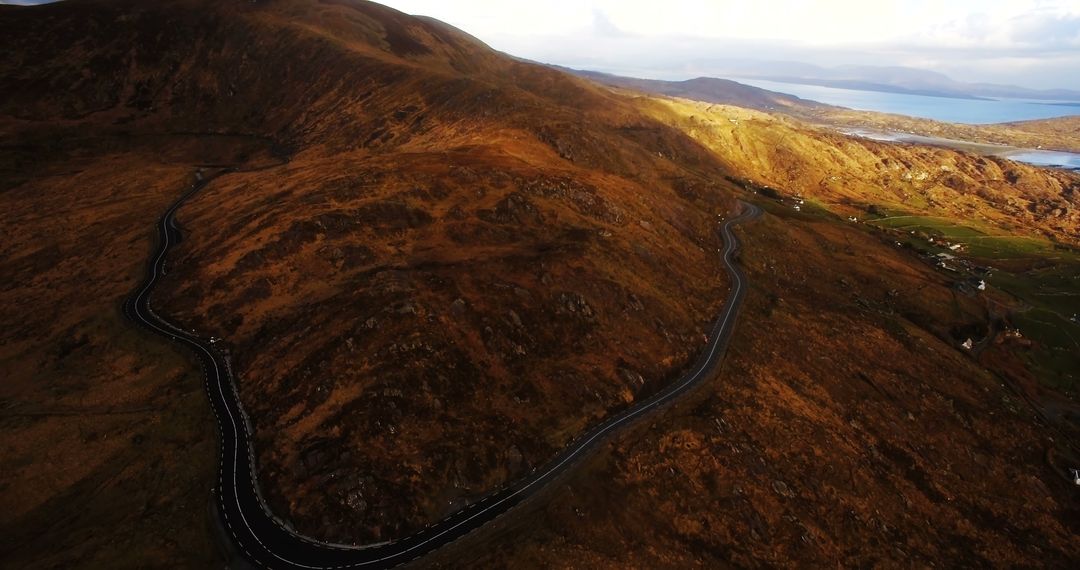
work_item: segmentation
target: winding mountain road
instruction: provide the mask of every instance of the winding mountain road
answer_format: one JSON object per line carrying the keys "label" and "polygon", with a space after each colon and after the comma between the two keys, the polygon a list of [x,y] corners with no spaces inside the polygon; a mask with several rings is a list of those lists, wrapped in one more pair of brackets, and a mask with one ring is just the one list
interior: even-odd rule
{"label": "winding mountain road", "polygon": [[150,293],[163,275],[168,251],[182,239],[173,219],[178,209],[209,182],[200,179],[164,213],[157,224],[159,243],[152,256],[146,279],[124,305],[125,312],[131,320],[192,350],[200,360],[205,377],[207,391],[219,427],[221,456],[216,489],[216,504],[224,529],[231,535],[236,547],[254,565],[262,568],[323,570],[391,568],[415,559],[452,542],[496,519],[550,483],[612,434],[679,397],[708,376],[722,358],[746,291],[746,278],[733,260],[738,244],[731,226],[758,217],[760,208],[741,201],[741,214],[724,222],[720,228],[725,246],[720,255],[733,283],[723,310],[714,323],[705,348],[686,374],[656,394],[612,416],[586,431],[546,464],[526,476],[414,534],[393,541],[364,546],[326,544],[298,535],[272,514],[259,494],[247,417],[244,413],[228,363],[211,341],[174,326],[151,310]]}

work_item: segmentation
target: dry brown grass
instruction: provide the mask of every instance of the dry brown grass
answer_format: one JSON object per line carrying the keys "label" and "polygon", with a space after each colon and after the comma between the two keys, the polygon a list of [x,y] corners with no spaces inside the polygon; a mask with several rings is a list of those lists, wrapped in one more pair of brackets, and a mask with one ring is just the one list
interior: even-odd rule
{"label": "dry brown grass", "polygon": [[[316,537],[350,541],[392,538],[416,528],[543,461],[586,425],[642,396],[674,376],[700,345],[701,332],[728,290],[714,231],[745,177],[855,210],[869,203],[966,211],[1074,240],[1075,210],[1060,220],[1045,209],[1068,180],[945,151],[889,150],[809,132],[805,126],[748,112],[630,98],[547,69],[511,61],[434,22],[418,22],[367,4],[297,0],[252,4],[89,2],[43,8],[53,19],[0,18],[0,29],[18,48],[0,58],[2,137],[15,159],[3,162],[5,227],[16,227],[1,263],[14,280],[4,291],[4,364],[15,372],[6,389],[5,459],[17,467],[4,480],[4,556],[22,565],[150,566],[171,563],[207,566],[214,557],[201,518],[215,458],[199,382],[182,356],[120,322],[117,305],[139,277],[153,222],[198,164],[221,159],[252,168],[219,177],[179,212],[185,235],[154,306],[203,332],[225,338],[253,424],[263,486],[275,511]],[[457,564],[561,566],[822,565],[841,559],[863,564],[1066,562],[1078,556],[1067,525],[1077,517],[1070,489],[1043,457],[1051,443],[1026,408],[1014,406],[990,374],[954,348],[954,329],[987,327],[984,299],[959,295],[925,264],[858,228],[773,207],[771,215],[744,230],[753,290],[722,376],[685,403],[633,430],[520,517],[507,517],[505,534]],[[896,182],[895,175],[953,165],[959,181],[937,174],[925,185]],[[746,135],[716,113],[739,113]]]}
{"label": "dry brown grass", "polygon": [[980,301],[953,292],[947,279],[912,260],[909,254],[851,228],[779,211],[740,231],[752,290],[721,374],[689,399],[614,440],[604,451],[517,517],[434,558],[435,567],[656,568],[864,565],[919,566],[941,563],[1066,565],[1080,554],[1071,526],[1077,520],[1076,491],[1054,460],[1063,443],[997,378],[956,347],[947,330],[951,325],[978,323],[985,317]]}
{"label": "dry brown grass", "polygon": [[191,179],[190,168],[158,163],[149,156],[125,154],[62,162],[63,172],[38,176],[0,195],[6,249],[0,266],[7,280],[0,294],[0,361],[5,372],[0,394],[0,446],[5,467],[0,475],[0,558],[10,567],[144,567],[150,565],[211,565],[215,561],[207,499],[216,459],[213,428],[200,373],[184,355],[133,328],[122,315],[121,302],[141,279],[152,240],[153,220]]}
{"label": "dry brown grass", "polygon": [[838,214],[866,219],[869,206],[896,213],[935,216],[967,221],[1002,235],[1037,236],[1075,245],[1080,243],[1080,178],[1074,173],[1036,167],[998,158],[978,156],[944,148],[883,143],[846,136],[829,130],[822,130],[790,118],[737,108],[675,99],[649,99],[647,103],[655,117],[676,126],[716,152],[732,172],[759,185],[768,185],[786,195],[800,195],[827,205]]}

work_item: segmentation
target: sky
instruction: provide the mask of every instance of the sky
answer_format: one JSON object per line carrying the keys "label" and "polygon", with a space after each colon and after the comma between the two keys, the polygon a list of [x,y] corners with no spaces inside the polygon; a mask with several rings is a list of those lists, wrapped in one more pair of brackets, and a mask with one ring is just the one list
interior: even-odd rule
{"label": "sky", "polygon": [[[435,17],[466,31],[503,52],[541,62],[649,78],[684,79],[731,69],[724,60],[800,61],[828,67],[846,64],[904,66],[940,72],[960,81],[1019,85],[1024,87],[1080,89],[1080,0],[541,0],[379,0],[384,4],[408,13]],[[0,0],[4,3],[40,3],[47,0]]]}
{"label": "sky", "polygon": [[961,81],[1012,84],[1026,87],[1080,89],[1080,0],[545,0],[541,2],[513,0],[384,0],[380,2],[408,13],[432,16],[467,31],[495,48],[520,57],[567,66],[662,79],[682,79],[711,74],[727,59],[788,60],[823,65],[899,65],[941,72]]}

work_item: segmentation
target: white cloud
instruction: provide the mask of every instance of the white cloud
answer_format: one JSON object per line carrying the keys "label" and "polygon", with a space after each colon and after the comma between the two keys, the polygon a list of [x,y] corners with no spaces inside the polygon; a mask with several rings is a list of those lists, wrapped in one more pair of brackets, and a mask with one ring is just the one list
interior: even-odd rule
{"label": "white cloud", "polygon": [[[961,80],[1015,83],[1031,87],[1080,89],[1080,0],[662,0],[416,0],[380,0],[384,4],[409,13],[432,16],[456,26],[508,53],[545,62],[675,79],[708,72],[708,59],[739,58],[797,60],[823,65],[856,64],[916,66],[948,73]],[[4,3],[36,4],[48,0],[0,0]]]}
{"label": "white cloud", "polygon": [[503,51],[544,62],[617,70],[635,70],[654,77],[680,77],[703,70],[702,61],[711,58],[793,59],[824,65],[853,64],[902,65],[922,64],[929,69],[958,73],[958,79],[1018,83],[1034,87],[1080,87],[1080,4],[1075,0],[822,0],[663,0],[549,0],[544,2],[495,0],[384,0],[386,4],[409,13],[429,15],[458,26]]}

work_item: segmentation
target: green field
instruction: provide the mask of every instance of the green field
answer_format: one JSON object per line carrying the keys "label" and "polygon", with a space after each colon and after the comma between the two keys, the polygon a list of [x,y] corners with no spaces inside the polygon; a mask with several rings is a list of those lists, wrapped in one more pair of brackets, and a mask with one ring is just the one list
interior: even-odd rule
{"label": "green field", "polygon": [[[1067,392],[1080,391],[1080,324],[1072,320],[1073,315],[1080,315],[1080,251],[1061,247],[1047,239],[1030,236],[1012,235],[973,220],[961,220],[945,217],[898,214],[865,219],[867,226],[895,233],[895,240],[929,254],[950,253],[971,263],[951,263],[958,272],[952,276],[983,275],[976,270],[981,266],[993,269],[985,279],[992,289],[1004,292],[1015,298],[1009,320],[1024,337],[1036,343],[1024,355],[1031,371],[1046,384]],[[794,201],[789,197],[782,201],[776,198],[755,201],[771,214],[786,218],[841,220],[827,205],[808,198],[799,211],[794,211]],[[963,244],[961,251],[950,250],[948,244]]]}
{"label": "green field", "polygon": [[869,220],[868,223],[881,228],[920,233],[932,237],[937,241],[942,240],[964,244],[964,253],[973,257],[992,259],[1011,259],[1027,257],[1051,257],[1069,255],[1075,259],[1075,254],[1056,251],[1053,243],[1045,239],[1026,236],[1004,235],[999,231],[966,221],[960,222],[950,218],[909,215],[899,215]]}
{"label": "green field", "polygon": [[[1038,344],[1027,354],[1030,369],[1048,385],[1070,391],[1080,389],[1080,325],[1070,319],[1080,313],[1080,255],[1074,250],[1057,247],[1053,242],[1038,237],[1006,235],[999,230],[971,221],[940,217],[909,215],[895,215],[868,220],[870,226],[899,232],[898,239],[933,254],[945,252],[969,259],[975,264],[992,267],[996,270],[986,279],[990,286],[1011,295],[1020,301],[1009,319],[1024,335]],[[948,249],[944,242],[964,244],[960,252]]]}

